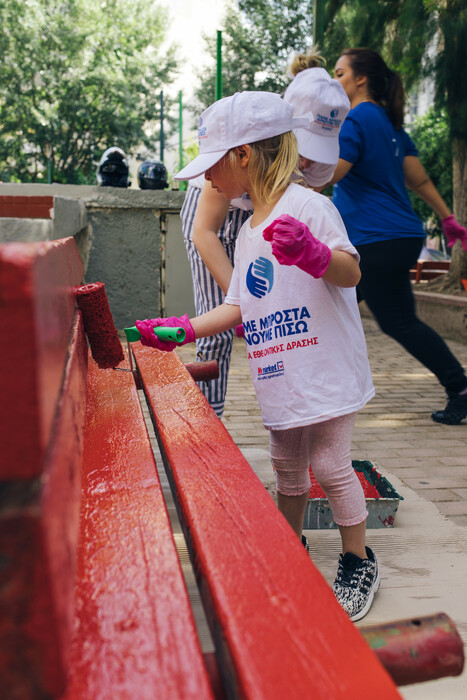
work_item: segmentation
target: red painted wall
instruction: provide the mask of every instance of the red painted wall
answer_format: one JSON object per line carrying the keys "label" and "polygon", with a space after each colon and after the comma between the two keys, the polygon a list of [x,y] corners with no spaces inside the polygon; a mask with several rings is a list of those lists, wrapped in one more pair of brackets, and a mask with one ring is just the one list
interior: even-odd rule
{"label": "red painted wall", "polygon": [[50,219],[54,204],[52,196],[10,196],[4,195],[0,197],[0,217],[9,218],[31,218]]}

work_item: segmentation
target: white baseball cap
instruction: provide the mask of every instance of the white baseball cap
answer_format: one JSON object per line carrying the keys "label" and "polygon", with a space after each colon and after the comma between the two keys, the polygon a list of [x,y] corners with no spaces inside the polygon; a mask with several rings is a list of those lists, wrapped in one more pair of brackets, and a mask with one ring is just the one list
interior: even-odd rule
{"label": "white baseball cap", "polygon": [[199,120],[198,138],[199,144],[199,155],[177,174],[174,179],[179,180],[188,180],[199,176],[216,163],[231,149],[237,146],[252,143],[294,130],[298,126],[309,127],[312,117],[305,116],[297,120],[293,116],[293,107],[276,94],[268,92],[252,91],[245,91],[221,99],[214,103],[203,112]]}
{"label": "white baseball cap", "polygon": [[297,140],[300,155],[317,162],[329,164],[337,164],[339,156],[339,148],[338,137],[341,126],[350,109],[350,102],[343,87],[338,80],[333,79],[324,68],[315,67],[300,71],[287,88],[283,99],[293,107],[294,117],[308,116],[312,115],[312,121],[309,127],[304,128],[300,126],[294,130]]}

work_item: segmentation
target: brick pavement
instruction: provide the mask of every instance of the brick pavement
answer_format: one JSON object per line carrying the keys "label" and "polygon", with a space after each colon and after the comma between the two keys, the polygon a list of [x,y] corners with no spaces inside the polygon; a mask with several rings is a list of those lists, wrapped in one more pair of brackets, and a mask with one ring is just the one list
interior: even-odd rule
{"label": "brick pavement", "polygon": [[[352,457],[356,459],[370,459],[384,475],[393,474],[419,495],[435,504],[440,511],[452,521],[467,527],[467,419],[460,426],[447,426],[434,423],[430,417],[432,411],[445,405],[444,392],[433,375],[400,347],[397,343],[381,333],[372,319],[364,317],[363,321],[376,393],[374,399],[359,413],[354,433]],[[244,341],[235,338],[224,417],[224,423],[240,449],[260,448],[268,451],[268,433],[263,427],[250,376],[245,351]],[[461,362],[467,368],[467,345],[448,341],[449,346]],[[185,346],[178,351],[185,361],[193,360],[193,347]]]}

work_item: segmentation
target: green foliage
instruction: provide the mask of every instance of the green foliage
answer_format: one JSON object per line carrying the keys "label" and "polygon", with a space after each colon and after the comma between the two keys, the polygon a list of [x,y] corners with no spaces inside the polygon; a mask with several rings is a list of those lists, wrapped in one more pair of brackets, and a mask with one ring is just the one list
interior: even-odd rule
{"label": "green foliage", "polygon": [[[223,52],[223,96],[230,95],[237,91],[248,90],[264,90],[281,93],[290,81],[285,72],[294,53],[306,51],[311,45],[313,0],[239,0],[238,7],[230,5],[227,9],[222,32]],[[197,114],[215,100],[216,52],[216,38],[206,38],[207,50],[213,58],[214,65],[200,73],[201,86],[196,95],[198,104],[194,108]]]}
{"label": "green foliage", "polygon": [[436,83],[436,104],[439,110],[445,108],[450,122],[451,135],[467,143],[467,82],[461,78],[466,60],[467,34],[467,6],[464,0],[364,0],[327,0],[325,7],[325,35],[323,52],[332,67],[342,50],[349,47],[364,46],[375,49],[382,54],[389,66],[400,74],[406,90],[409,90],[425,77],[434,78]]}
{"label": "green foliage", "polygon": [[95,183],[96,162],[107,146],[118,145],[127,151],[137,144],[152,145],[158,136],[159,91],[162,84],[170,82],[175,66],[173,50],[161,51],[167,15],[157,4],[136,0],[99,0],[2,0],[0,4],[0,163],[0,179],[28,182],[47,181],[47,154],[50,148],[54,182],[67,183]]}
{"label": "green foliage", "polygon": [[[433,108],[424,115],[416,120],[410,130],[410,134],[416,145],[419,153],[419,157],[435,186],[449,207],[452,209],[452,154],[449,124],[446,114]],[[410,193],[411,200],[415,211],[424,222],[429,236],[441,235],[442,231],[439,219],[428,205],[415,195]]]}

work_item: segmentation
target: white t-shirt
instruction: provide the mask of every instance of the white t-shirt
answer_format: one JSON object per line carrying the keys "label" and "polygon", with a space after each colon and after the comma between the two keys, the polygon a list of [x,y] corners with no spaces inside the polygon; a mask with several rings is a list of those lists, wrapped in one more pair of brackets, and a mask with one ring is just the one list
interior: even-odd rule
{"label": "white t-shirt", "polygon": [[313,277],[295,266],[280,265],[271,252],[271,244],[263,239],[262,231],[280,215],[288,214],[307,224],[313,235],[334,250],[344,250],[358,258],[358,253],[349,240],[342,220],[337,210],[328,198],[296,184],[291,184],[266,220],[252,229],[250,218],[243,225],[236,243],[234,272],[225,302],[241,308],[251,374],[266,428],[279,430],[312,424],[357,411],[363,407],[374,394],[365,340],[354,288],[342,288]]}

